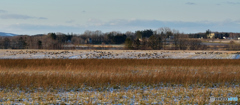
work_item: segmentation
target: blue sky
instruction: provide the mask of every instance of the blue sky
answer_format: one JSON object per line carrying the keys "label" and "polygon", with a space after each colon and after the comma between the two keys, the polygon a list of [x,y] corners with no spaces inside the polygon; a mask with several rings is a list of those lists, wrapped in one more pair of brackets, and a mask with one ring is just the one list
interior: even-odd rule
{"label": "blue sky", "polygon": [[204,32],[208,29],[221,32],[240,32],[240,0],[0,0],[0,32],[6,32],[20,34],[36,34],[52,32],[72,33],[84,33],[85,30],[100,30],[103,32],[118,31],[122,32],[149,29],[155,30],[162,27],[169,27],[180,31],[186,33]]}

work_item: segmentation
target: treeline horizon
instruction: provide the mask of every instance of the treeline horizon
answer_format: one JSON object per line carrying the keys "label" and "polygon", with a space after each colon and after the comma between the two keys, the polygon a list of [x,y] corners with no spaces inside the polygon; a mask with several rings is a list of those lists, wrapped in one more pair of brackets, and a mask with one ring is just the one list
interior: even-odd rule
{"label": "treeline horizon", "polygon": [[[58,32],[57,33],[53,33],[34,35],[20,35],[16,36],[6,37],[0,36],[0,49],[66,49],[65,45],[75,45],[88,44],[86,45],[97,44],[103,45],[110,44],[124,44],[124,49],[141,50],[163,50],[167,49],[178,50],[203,50],[207,49],[207,46],[202,44],[202,41],[198,38],[204,39],[208,39],[208,35],[212,32],[208,29],[205,33],[187,34],[181,33],[177,30],[168,28],[169,27],[165,27],[155,30],[149,29],[134,31],[136,32],[130,32],[130,31],[123,33],[116,31],[108,32],[104,33],[99,30],[95,31],[91,31],[87,30],[82,34],[66,34]],[[221,33],[220,36],[215,36],[214,38],[222,39],[224,37],[229,37],[229,33]]]}

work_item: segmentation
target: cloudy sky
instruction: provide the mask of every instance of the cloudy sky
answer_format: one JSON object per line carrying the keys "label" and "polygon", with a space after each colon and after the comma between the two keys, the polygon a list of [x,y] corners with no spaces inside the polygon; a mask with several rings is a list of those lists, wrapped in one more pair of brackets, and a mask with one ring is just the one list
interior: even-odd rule
{"label": "cloudy sky", "polygon": [[19,34],[29,34],[27,35],[52,32],[75,33],[82,33],[86,30],[101,30],[102,32],[119,31],[121,32],[132,31],[147,29],[151,29],[155,30],[161,27],[169,27],[180,31],[186,33],[204,32],[208,29],[221,32],[240,32],[240,0],[0,0],[0,32],[5,32]]}

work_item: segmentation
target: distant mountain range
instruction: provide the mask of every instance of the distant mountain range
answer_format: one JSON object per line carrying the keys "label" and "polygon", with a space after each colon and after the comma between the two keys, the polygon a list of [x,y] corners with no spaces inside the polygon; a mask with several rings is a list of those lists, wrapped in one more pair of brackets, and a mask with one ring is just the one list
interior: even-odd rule
{"label": "distant mountain range", "polygon": [[0,36],[16,36],[18,34],[6,33],[4,32],[0,32]]}

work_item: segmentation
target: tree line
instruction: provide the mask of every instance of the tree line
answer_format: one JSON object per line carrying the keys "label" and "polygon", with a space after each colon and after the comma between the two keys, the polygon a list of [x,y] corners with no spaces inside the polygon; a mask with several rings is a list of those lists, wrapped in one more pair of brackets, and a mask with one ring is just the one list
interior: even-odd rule
{"label": "tree line", "polygon": [[132,49],[136,50],[140,49],[141,50],[167,50],[165,49],[172,50],[195,50],[206,49],[206,46],[202,45],[200,40],[196,39],[190,39],[188,34],[181,33],[177,30],[172,29],[165,27],[164,28],[160,28],[154,31],[150,30],[136,31],[135,34],[134,34],[126,39],[125,43],[125,47],[128,49]]}
{"label": "tree line", "polygon": [[113,31],[113,32],[104,33],[98,30],[96,31],[86,31],[82,34],[76,34],[70,33],[72,34],[57,33],[53,33],[34,35],[21,35],[8,37],[4,36],[0,37],[0,49],[64,49],[64,45],[68,45],[71,44],[75,45],[88,44],[123,44],[125,41],[127,37],[127,35],[123,33]]}
{"label": "tree line", "polygon": [[[76,45],[89,44],[87,45],[96,44],[104,45],[107,44],[123,44],[125,48],[125,49],[140,50],[165,50],[169,49],[176,50],[203,50],[207,48],[207,46],[202,44],[201,40],[200,40],[194,37],[198,36],[198,34],[192,35],[194,34],[187,34],[181,33],[177,30],[168,28],[169,27],[165,27],[155,30],[148,29],[144,30],[140,30],[133,32],[128,31],[128,32],[123,33],[116,31],[108,32],[104,33],[99,30],[95,31],[91,31],[87,30],[82,34],[75,34],[53,33],[34,35],[21,35],[9,37],[0,37],[0,49],[64,49],[66,44],[67,45]],[[205,34],[202,35],[205,39],[207,36],[210,32],[208,29]]]}

